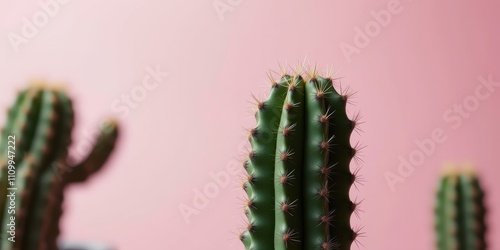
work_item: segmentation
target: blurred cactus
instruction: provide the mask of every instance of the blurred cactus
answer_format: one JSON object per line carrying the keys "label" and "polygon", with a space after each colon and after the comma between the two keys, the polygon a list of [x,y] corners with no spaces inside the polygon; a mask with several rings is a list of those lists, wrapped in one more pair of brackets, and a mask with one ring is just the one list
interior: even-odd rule
{"label": "blurred cactus", "polygon": [[436,230],[437,238],[437,249],[442,250],[483,250],[487,249],[485,237],[486,231],[485,216],[486,210],[483,201],[484,193],[479,180],[475,172],[471,169],[463,171],[451,168],[448,168],[445,172],[440,181],[437,196],[435,215]]}
{"label": "blurred cactus", "polygon": [[284,74],[279,81],[272,81],[271,93],[266,101],[257,101],[256,127],[250,131],[251,152],[244,164],[248,177],[243,186],[248,196],[245,212],[248,218],[248,227],[239,237],[248,250],[289,249],[333,249],[348,250],[359,235],[359,230],[353,230],[350,224],[351,215],[358,208],[358,203],[350,200],[349,192],[352,184],[359,181],[355,173],[350,172],[350,160],[356,155],[359,148],[350,146],[350,135],[357,125],[357,119],[351,120],[347,117],[346,106],[349,96],[342,93],[338,93],[333,86],[333,79],[319,76],[315,70],[306,74],[289,75]]}
{"label": "blurred cactus", "polygon": [[[59,220],[61,216],[64,189],[71,183],[83,182],[92,174],[101,168],[113,150],[118,134],[118,129],[115,121],[108,121],[102,125],[99,138],[87,157],[81,163],[75,164],[69,161],[68,150],[71,143],[71,135],[74,115],[71,101],[63,89],[41,86],[29,87],[19,93],[12,108],[8,112],[6,124],[2,131],[0,150],[0,221],[1,229],[0,250],[30,250],[43,249],[52,250],[57,249],[57,240],[59,233]],[[8,239],[14,232],[10,231],[10,226],[15,222],[15,243]],[[15,201],[15,209],[10,205],[11,201]],[[10,216],[15,216],[14,222]]]}

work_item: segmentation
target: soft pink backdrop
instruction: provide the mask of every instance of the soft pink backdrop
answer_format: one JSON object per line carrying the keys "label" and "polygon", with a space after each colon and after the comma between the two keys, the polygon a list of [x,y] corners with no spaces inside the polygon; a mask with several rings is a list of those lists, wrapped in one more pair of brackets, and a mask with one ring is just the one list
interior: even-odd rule
{"label": "soft pink backdrop", "polygon": [[[243,197],[236,177],[187,225],[177,209],[180,203],[190,204],[194,188],[201,188],[211,181],[209,173],[220,171],[245,153],[239,146],[246,136],[244,128],[252,126],[251,93],[264,97],[268,89],[266,73],[267,69],[278,69],[278,63],[294,63],[305,58],[321,66],[333,65],[345,83],[358,92],[355,105],[350,110],[360,110],[364,118],[362,141],[367,147],[363,152],[364,165],[362,173],[367,182],[353,197],[364,198],[362,219],[352,221],[364,227],[363,249],[433,249],[432,208],[436,179],[444,161],[470,161],[477,164],[488,192],[488,205],[500,209],[500,190],[499,177],[500,121],[499,117],[500,91],[480,103],[480,107],[455,131],[441,118],[446,110],[474,93],[478,76],[492,74],[494,80],[500,80],[500,54],[499,3],[495,1],[401,1],[402,9],[379,34],[348,63],[340,48],[342,41],[352,45],[356,27],[364,28],[373,18],[369,11],[387,9],[387,1],[242,1],[220,20],[211,0],[201,1],[72,0],[16,54],[6,38],[8,32],[20,32],[23,17],[31,18],[40,8],[37,1],[0,1],[0,108],[9,106],[16,90],[33,77],[66,82],[76,102],[78,124],[73,132],[76,141],[83,139],[83,131],[93,129],[102,117],[118,115],[109,108],[112,102],[142,81],[148,66],[159,65],[170,74],[158,89],[148,93],[147,98],[124,119],[121,143],[108,168],[86,185],[72,188],[67,196],[63,238],[74,240],[95,240],[112,243],[120,249],[244,249],[235,238],[244,221],[240,210]],[[443,128],[449,137],[406,181],[391,192],[384,178],[384,172],[397,170],[399,154],[406,157],[416,148],[413,140],[428,138],[434,128]],[[489,214],[491,249],[500,249],[500,214],[497,209]]]}

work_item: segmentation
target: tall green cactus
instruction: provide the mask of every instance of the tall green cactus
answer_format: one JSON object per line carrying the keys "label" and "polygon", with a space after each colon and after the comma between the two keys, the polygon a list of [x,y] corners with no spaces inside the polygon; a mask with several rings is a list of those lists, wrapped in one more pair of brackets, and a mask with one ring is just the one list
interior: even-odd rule
{"label": "tall green cactus", "polygon": [[[75,165],[70,165],[68,150],[71,143],[71,134],[74,117],[72,103],[65,91],[59,88],[38,85],[27,88],[19,93],[13,106],[8,112],[6,125],[2,130],[0,150],[0,223],[1,227],[0,250],[28,250],[45,249],[50,250],[57,249],[57,239],[59,232],[59,220],[62,213],[63,191],[70,184],[84,181],[93,173],[99,170],[103,165],[113,149],[118,135],[118,130],[116,122],[112,121],[105,122],[102,126],[100,136],[94,147],[83,161]],[[8,240],[12,235],[7,225],[13,223],[10,216],[15,216],[15,242]],[[15,210],[11,204],[11,200],[15,200]]]}
{"label": "tall green cactus", "polygon": [[356,125],[356,121],[350,120],[346,114],[347,95],[339,94],[333,86],[332,79],[318,76],[315,70],[307,74],[288,75],[284,74],[278,82],[273,82],[271,92],[267,100],[257,104],[258,108],[256,115],[257,125],[250,133],[251,150],[244,166],[249,176],[243,186],[248,196],[245,212],[248,218],[248,226],[240,237],[247,250],[287,249],[291,250],[337,249],[344,250],[349,249],[360,232],[351,228],[350,221],[351,214],[356,210],[357,204],[350,199],[349,194],[350,187],[356,180],[356,176],[350,170],[350,161],[358,151],[350,145],[350,136]]}
{"label": "tall green cactus", "polygon": [[437,249],[442,250],[483,250],[487,248],[485,237],[486,231],[485,216],[486,210],[483,201],[484,193],[477,176],[473,170],[460,171],[453,169],[448,169],[440,180],[437,196],[435,215],[435,225],[437,236]]}

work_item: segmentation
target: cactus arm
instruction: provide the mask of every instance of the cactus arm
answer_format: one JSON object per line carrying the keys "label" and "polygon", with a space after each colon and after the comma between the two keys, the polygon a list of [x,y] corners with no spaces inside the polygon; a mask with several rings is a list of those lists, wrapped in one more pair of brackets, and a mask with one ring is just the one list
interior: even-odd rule
{"label": "cactus arm", "polygon": [[298,250],[302,249],[303,230],[302,209],[302,177],[303,165],[304,159],[303,154],[304,134],[303,132],[304,124],[305,91],[303,78],[297,75],[289,84],[287,94],[283,108],[279,129],[277,136],[274,183],[275,185],[275,245],[274,250]]}
{"label": "cactus arm", "polygon": [[281,115],[283,100],[286,94],[287,88],[286,84],[290,77],[285,76],[280,83],[274,84],[269,97],[265,102],[259,104],[259,109],[256,114],[257,124],[255,131],[250,139],[252,150],[250,154],[248,173],[252,181],[247,186],[251,187],[252,196],[248,198],[251,204],[248,208],[249,225],[247,229],[251,236],[252,243],[249,249],[256,250],[265,250],[274,245],[274,206],[275,202],[274,197],[274,165],[276,146],[276,135],[279,124],[279,118]]}
{"label": "cactus arm", "polygon": [[63,178],[65,184],[78,183],[87,180],[89,176],[100,170],[108,159],[112,152],[115,146],[118,137],[119,131],[117,122],[113,120],[109,120],[102,125],[100,134],[98,139],[96,143],[87,157],[81,162],[75,166],[71,167],[73,171]]}
{"label": "cactus arm", "polygon": [[350,223],[351,215],[355,210],[357,205],[350,200],[350,188],[356,177],[350,172],[350,162],[357,151],[351,147],[350,141],[350,137],[355,125],[347,116],[346,111],[346,106],[347,98],[339,94],[332,85],[332,79],[320,78],[318,80],[321,86],[325,87],[326,104],[333,113],[330,120],[329,127],[329,138],[333,138],[332,143],[332,152],[329,156],[329,160],[330,164],[335,166],[330,174],[331,178],[335,183],[332,192],[329,193],[330,206],[329,211],[333,212],[334,219],[330,225],[330,229],[335,238],[335,244],[337,249],[342,250],[347,250],[351,249],[351,244],[357,238],[357,233],[352,230]]}
{"label": "cactus arm", "polygon": [[305,86],[306,90],[305,102],[306,104],[306,135],[305,142],[304,185],[303,184],[304,202],[305,236],[304,240],[306,249],[321,249],[322,245],[329,242],[329,221],[321,221],[326,218],[325,216],[329,216],[328,207],[328,177],[321,173],[323,167],[328,167],[328,156],[329,152],[328,147],[324,148],[325,144],[329,139],[327,122],[319,120],[326,114],[325,103],[316,79],[310,79]]}

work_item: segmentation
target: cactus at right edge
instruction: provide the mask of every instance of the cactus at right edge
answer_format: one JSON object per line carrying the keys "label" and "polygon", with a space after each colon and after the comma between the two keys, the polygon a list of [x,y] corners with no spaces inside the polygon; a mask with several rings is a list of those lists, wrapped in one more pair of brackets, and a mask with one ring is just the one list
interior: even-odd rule
{"label": "cactus at right edge", "polygon": [[251,150],[244,166],[249,176],[243,186],[248,196],[245,212],[248,218],[248,225],[240,237],[247,250],[305,250],[348,250],[360,234],[358,230],[351,227],[351,214],[356,211],[358,203],[350,199],[350,185],[360,180],[350,169],[350,162],[360,148],[352,147],[350,141],[351,134],[357,123],[356,119],[350,120],[346,113],[346,106],[349,96],[335,90],[332,77],[323,77],[313,70],[305,74],[300,73],[293,75],[283,74],[280,80],[272,82],[271,93],[266,101],[258,101],[256,114],[257,124],[250,132]]}
{"label": "cactus at right edge", "polygon": [[445,172],[440,181],[437,196],[435,215],[435,228],[437,236],[437,249],[442,250],[484,250],[488,248],[485,240],[486,228],[485,218],[486,210],[483,201],[484,193],[477,175],[473,170],[460,171],[455,169],[450,169]]}
{"label": "cactus at right edge", "polygon": [[114,149],[118,134],[118,124],[112,120],[106,122],[99,128],[100,136],[86,158],[75,164],[68,155],[74,121],[74,114],[72,102],[66,92],[59,87],[51,87],[41,83],[20,91],[12,108],[8,111],[6,124],[2,130],[0,150],[0,250],[58,250],[57,241],[59,234],[59,221],[62,214],[64,191],[70,184],[83,182],[91,175],[100,170]]}

